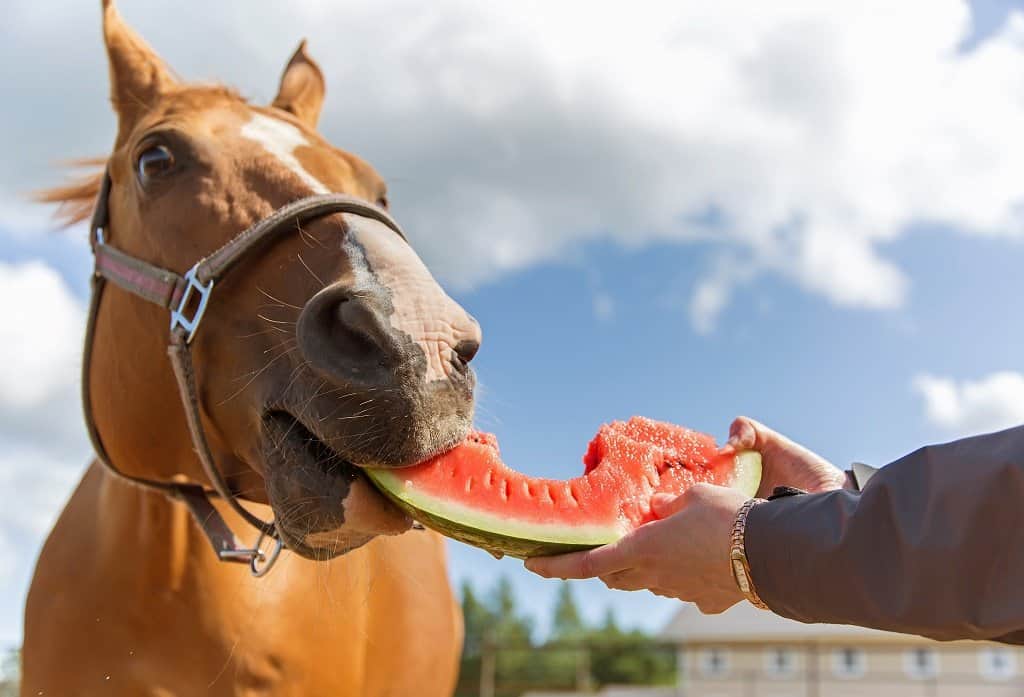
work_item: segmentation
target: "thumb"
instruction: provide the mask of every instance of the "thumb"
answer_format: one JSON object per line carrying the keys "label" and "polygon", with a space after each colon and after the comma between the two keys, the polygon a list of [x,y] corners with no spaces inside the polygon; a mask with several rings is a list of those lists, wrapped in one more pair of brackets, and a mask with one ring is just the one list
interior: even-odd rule
{"label": "thumb", "polygon": [[733,421],[730,427],[727,447],[737,451],[742,450],[751,450],[762,451],[766,448],[778,443],[782,438],[778,433],[761,423],[748,417],[740,416]]}
{"label": "thumb", "polygon": [[685,495],[676,496],[662,493],[658,493],[653,496],[651,500],[651,508],[652,512],[656,518],[661,519],[667,518],[683,510],[686,506],[686,499]]}

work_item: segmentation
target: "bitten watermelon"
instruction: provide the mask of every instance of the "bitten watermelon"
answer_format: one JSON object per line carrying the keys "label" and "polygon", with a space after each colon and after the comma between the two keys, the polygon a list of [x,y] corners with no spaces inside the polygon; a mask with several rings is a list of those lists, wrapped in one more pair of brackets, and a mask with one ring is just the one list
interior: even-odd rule
{"label": "bitten watermelon", "polygon": [[750,451],[732,455],[720,455],[713,437],[671,424],[638,417],[602,426],[583,457],[584,475],[568,480],[534,478],[512,470],[502,462],[495,436],[476,432],[455,448],[419,465],[398,469],[370,469],[366,472],[379,489],[421,523],[445,535],[498,554],[522,558],[556,554],[595,547],[615,541],[634,528],[655,519],[649,503],[656,492],[678,495],[699,481],[734,487],[753,497],[761,480],[760,454]]}

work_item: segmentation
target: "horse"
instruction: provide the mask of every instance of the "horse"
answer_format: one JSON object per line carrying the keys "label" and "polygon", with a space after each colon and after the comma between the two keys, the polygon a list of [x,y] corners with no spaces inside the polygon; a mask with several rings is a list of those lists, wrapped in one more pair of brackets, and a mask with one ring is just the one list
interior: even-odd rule
{"label": "horse", "polygon": [[325,90],[323,74],[302,42],[285,69],[272,104],[252,105],[224,85],[183,83],[124,20],[111,0],[102,0],[103,31],[117,131],[104,171],[42,194],[70,224],[90,217],[96,268],[83,374],[85,416],[97,451],[40,552],[26,604],[21,695],[64,697],[113,694],[132,696],[256,695],[444,697],[454,690],[462,638],[462,618],[447,576],[444,540],[414,524],[369,485],[364,467],[408,467],[464,440],[473,419],[475,376],[469,365],[482,340],[478,323],[441,289],[388,213],[385,182],[367,161],[329,144],[316,130]]}

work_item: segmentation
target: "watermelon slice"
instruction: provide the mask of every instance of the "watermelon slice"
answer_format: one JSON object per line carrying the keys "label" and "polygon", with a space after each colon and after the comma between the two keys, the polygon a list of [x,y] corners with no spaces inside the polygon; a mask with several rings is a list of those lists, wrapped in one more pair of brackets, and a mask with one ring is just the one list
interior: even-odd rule
{"label": "watermelon slice", "polygon": [[655,493],[678,495],[699,481],[734,487],[753,497],[761,478],[760,454],[750,451],[720,456],[713,437],[684,428],[636,416],[626,422],[616,422],[601,427],[584,456],[584,475],[568,480],[534,478],[512,470],[501,461],[497,441],[491,434],[475,433],[454,449],[408,469],[366,469],[371,480],[394,502],[427,527],[495,554],[525,558],[587,549],[613,542],[638,526],[655,519],[649,503]]}

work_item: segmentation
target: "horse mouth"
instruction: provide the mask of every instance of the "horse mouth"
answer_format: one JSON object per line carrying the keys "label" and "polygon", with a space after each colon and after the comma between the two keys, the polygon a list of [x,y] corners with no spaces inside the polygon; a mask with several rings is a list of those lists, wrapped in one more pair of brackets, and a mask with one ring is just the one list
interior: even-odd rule
{"label": "horse mouth", "polygon": [[271,448],[297,464],[318,470],[326,476],[351,479],[359,474],[359,468],[328,445],[326,441],[318,436],[303,420],[288,411],[275,409],[268,412],[264,420]]}
{"label": "horse mouth", "polygon": [[310,559],[325,560],[361,546],[380,534],[397,534],[407,529],[411,523],[401,511],[378,493],[360,468],[333,448],[305,421],[289,411],[276,409],[267,412],[264,418],[264,479],[269,500],[275,514],[276,524],[285,544],[295,552]]}

